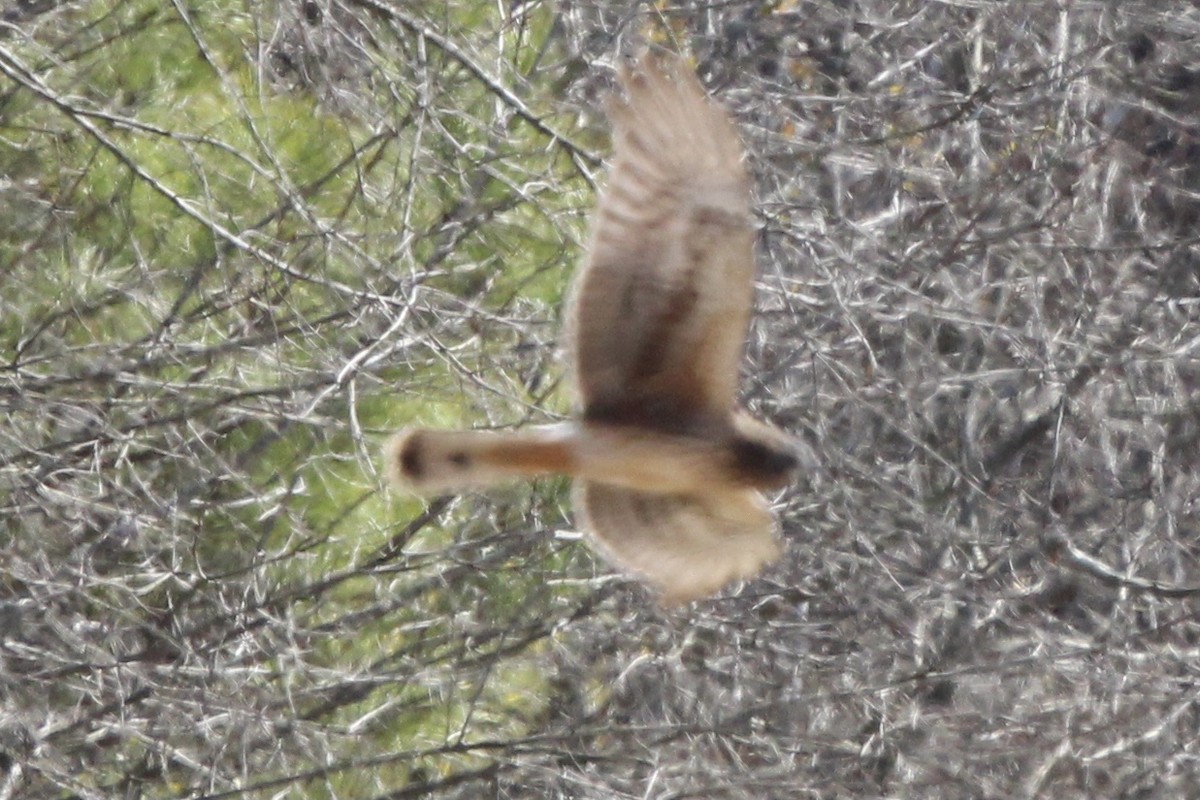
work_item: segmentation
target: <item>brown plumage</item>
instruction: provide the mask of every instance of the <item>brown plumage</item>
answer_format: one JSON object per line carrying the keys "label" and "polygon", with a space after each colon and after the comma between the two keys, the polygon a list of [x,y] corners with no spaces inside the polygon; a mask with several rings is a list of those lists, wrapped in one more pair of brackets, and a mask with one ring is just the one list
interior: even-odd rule
{"label": "brown plumage", "polygon": [[619,75],[625,94],[612,100],[608,110],[614,129],[614,157],[607,188],[596,211],[587,259],[574,288],[566,334],[579,401],[573,422],[503,433],[411,430],[396,436],[388,450],[389,472],[397,485],[434,493],[517,478],[563,473],[576,479],[575,502],[584,526],[607,557],[656,586],[668,604],[707,596],[733,580],[751,577],[779,554],[775,521],[760,491],[785,486],[798,463],[794,441],[737,408],[737,377],[751,303],[754,266],[749,184],[736,128],[678,58],[660,59],[648,55]]}

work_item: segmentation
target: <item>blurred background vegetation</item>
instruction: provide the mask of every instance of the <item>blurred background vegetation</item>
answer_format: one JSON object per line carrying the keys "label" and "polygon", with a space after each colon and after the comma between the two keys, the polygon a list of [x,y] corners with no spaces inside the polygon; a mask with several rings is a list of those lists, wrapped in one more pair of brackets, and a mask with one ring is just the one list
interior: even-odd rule
{"label": "blurred background vegetation", "polygon": [[[1195,3],[744,1],[729,2],[232,0],[11,0],[0,4],[0,798],[630,797],[1176,798],[1200,793],[1200,623],[1200,407],[1200,8]],[[789,551],[779,566],[721,598],[665,613],[637,583],[616,575],[578,539],[562,480],[426,501],[387,492],[378,453],[386,434],[409,423],[507,426],[558,419],[571,408],[556,336],[608,147],[601,107],[617,62],[647,44],[686,52],[705,83],[739,121],[756,181],[761,277],[745,372],[746,403],[810,443],[817,465],[778,500]]]}

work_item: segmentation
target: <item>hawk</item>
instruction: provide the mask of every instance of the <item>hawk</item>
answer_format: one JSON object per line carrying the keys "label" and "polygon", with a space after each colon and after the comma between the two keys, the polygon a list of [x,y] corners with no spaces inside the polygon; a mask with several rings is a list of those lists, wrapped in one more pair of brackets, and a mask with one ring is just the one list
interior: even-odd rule
{"label": "hawk", "polygon": [[646,56],[618,73],[624,92],[608,103],[615,150],[608,182],[593,219],[590,245],[571,296],[565,336],[578,403],[571,422],[506,432],[407,430],[394,437],[387,450],[388,470],[395,484],[427,494],[487,485],[514,478],[562,474],[575,478],[574,503],[584,528],[605,557],[656,587],[665,605],[706,597],[734,580],[750,578],[780,554],[776,523],[762,492],[786,486],[798,465],[797,444],[787,435],[752,418],[737,405],[738,368],[748,324],[755,273],[748,176],[736,127],[679,58]]}

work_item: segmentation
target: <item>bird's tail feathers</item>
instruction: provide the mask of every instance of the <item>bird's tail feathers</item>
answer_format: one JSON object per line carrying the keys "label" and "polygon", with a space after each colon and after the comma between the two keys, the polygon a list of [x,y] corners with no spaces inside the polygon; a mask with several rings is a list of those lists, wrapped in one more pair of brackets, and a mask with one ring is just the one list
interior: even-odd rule
{"label": "bird's tail feathers", "polygon": [[487,486],[511,480],[569,472],[572,460],[569,442],[557,425],[511,432],[469,431],[449,431],[422,429],[411,429],[401,432],[390,441],[385,454],[388,475],[394,484],[410,491],[427,494]]}

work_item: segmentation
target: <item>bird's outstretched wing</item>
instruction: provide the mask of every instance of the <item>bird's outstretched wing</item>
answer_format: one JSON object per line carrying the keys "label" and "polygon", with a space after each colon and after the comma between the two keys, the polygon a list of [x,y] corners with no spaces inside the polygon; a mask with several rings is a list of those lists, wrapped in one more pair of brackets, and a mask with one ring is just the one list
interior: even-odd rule
{"label": "bird's outstretched wing", "polygon": [[767,563],[777,558],[780,552],[775,521],[763,497],[756,490],[740,489],[709,495],[669,495],[648,493],[605,484],[580,482],[575,487],[575,507],[600,550],[618,565],[642,577],[661,592],[663,604],[683,603],[708,596],[732,581],[752,577]]}
{"label": "bird's outstretched wing", "polygon": [[576,284],[568,334],[584,419],[621,418],[647,423],[684,418],[707,412],[725,414],[734,406],[739,360],[744,346],[754,270],[749,181],[743,163],[743,152],[733,121],[706,94],[693,73],[678,58],[645,57],[619,75],[625,96],[614,98],[608,112],[614,127],[614,158],[608,184],[595,215],[588,257]]}

